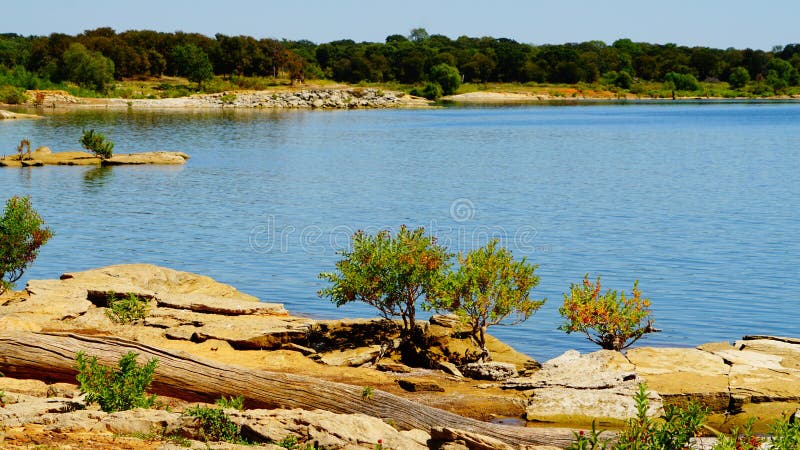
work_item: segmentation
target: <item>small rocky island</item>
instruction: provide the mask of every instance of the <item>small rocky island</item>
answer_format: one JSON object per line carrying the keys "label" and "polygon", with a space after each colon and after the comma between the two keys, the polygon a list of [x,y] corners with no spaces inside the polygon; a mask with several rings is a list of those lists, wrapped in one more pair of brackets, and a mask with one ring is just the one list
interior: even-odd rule
{"label": "small rocky island", "polygon": [[[88,445],[94,448],[169,448],[176,435],[195,448],[205,448],[197,421],[181,413],[193,405],[211,403],[222,396],[243,396],[245,410],[225,409],[249,441],[270,449],[306,447],[277,446],[290,440],[323,448],[370,449],[563,449],[573,438],[572,431],[597,421],[602,428],[614,427],[637,413],[633,397],[639,384],[646,381],[650,396],[650,416],[663,414],[663,405],[697,401],[711,410],[710,427],[724,431],[758,415],[765,422],[796,410],[800,401],[800,339],[751,336],[734,343],[713,343],[694,348],[636,348],[624,353],[605,350],[584,354],[572,350],[541,364],[495,339],[488,339],[493,361],[471,364],[468,357],[475,349],[455,316],[435,316],[421,323],[427,345],[423,357],[413,364],[396,353],[398,324],[378,319],[317,320],[289,314],[282,304],[267,303],[207,277],[145,264],[130,264],[64,274],[57,280],[30,280],[24,290],[0,295],[0,387],[2,397],[0,441],[5,448],[24,448],[30,445]],[[162,407],[106,413],[87,403],[75,384],[75,357],[80,350],[110,366],[130,350],[144,361],[154,357],[159,361],[150,391],[158,394]],[[112,299],[134,295],[148,304],[143,318],[125,324],[114,320],[108,305]],[[546,428],[513,426],[518,425],[547,424]]]}
{"label": "small rocky island", "polygon": [[8,155],[0,158],[0,167],[31,167],[61,165],[143,165],[147,164],[158,165],[168,165],[185,164],[190,157],[185,152],[158,151],[126,154],[115,154],[109,158],[104,159],[87,152],[78,151],[53,152],[47,147],[40,147],[30,153],[22,156],[18,155]]}

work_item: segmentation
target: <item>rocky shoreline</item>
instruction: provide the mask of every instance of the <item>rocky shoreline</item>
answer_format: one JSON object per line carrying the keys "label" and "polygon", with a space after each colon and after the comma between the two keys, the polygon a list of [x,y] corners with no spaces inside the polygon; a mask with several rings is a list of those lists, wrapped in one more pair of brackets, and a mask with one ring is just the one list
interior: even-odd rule
{"label": "rocky shoreline", "polygon": [[[542,365],[493,338],[489,342],[493,363],[472,365],[466,357],[473,346],[452,316],[436,316],[421,324],[430,346],[423,365],[407,365],[391,350],[396,344],[396,327],[379,320],[318,320],[290,315],[281,304],[267,303],[203,276],[138,263],[63,274],[59,280],[31,280],[24,291],[7,293],[0,297],[0,356],[0,391],[5,391],[5,407],[0,409],[0,422],[5,426],[3,448],[23,448],[35,440],[60,439],[66,442],[90,442],[100,448],[176,448],[166,436],[179,432],[183,439],[198,440],[196,424],[178,412],[198,401],[206,401],[199,384],[186,391],[167,386],[170,373],[161,374],[161,394],[172,411],[145,409],[107,415],[84,403],[75,386],[55,369],[35,371],[15,359],[12,342],[70,342],[70,352],[78,350],[76,342],[124,343],[191,361],[212,361],[237,373],[303,374],[311,385],[298,397],[284,398],[267,409],[269,387],[256,384],[240,393],[254,408],[241,412],[229,411],[234,420],[268,448],[288,436],[333,448],[374,449],[379,438],[387,448],[421,449],[558,448],[572,435],[567,429],[515,428],[470,420],[488,421],[520,416],[530,424],[579,428],[598,420],[601,427],[612,427],[635,415],[633,395],[640,382],[646,382],[650,393],[650,415],[659,416],[665,403],[699,402],[713,411],[709,426],[724,431],[758,415],[757,427],[800,408],[800,339],[759,336],[746,337],[734,343],[711,343],[695,348],[635,348],[624,353],[601,351],[586,354],[570,351]],[[136,294],[150,303],[146,318],[132,324],[117,324],[106,315],[108,294]],[[403,426],[403,405],[428,411],[410,415],[412,423],[428,413],[447,422],[453,413],[470,419],[424,426]],[[335,385],[340,401],[315,412],[326,401],[313,395]],[[364,402],[356,398],[366,385],[375,396]],[[72,360],[59,349],[58,354],[69,368]],[[465,430],[473,423],[485,423],[479,429]],[[356,400],[346,400],[348,391],[355,391]],[[128,438],[147,435],[151,440]],[[401,405],[385,410],[383,404]]]}
{"label": "rocky shoreline", "polygon": [[385,108],[413,108],[428,107],[432,102],[420,97],[411,96],[403,92],[386,91],[373,88],[313,88],[289,90],[243,91],[229,91],[211,94],[197,94],[186,97],[149,99],[95,98],[77,98],[63,91],[28,91],[29,102],[25,105],[47,108],[122,108],[145,109],[202,109],[225,108],[254,109],[362,109]]}

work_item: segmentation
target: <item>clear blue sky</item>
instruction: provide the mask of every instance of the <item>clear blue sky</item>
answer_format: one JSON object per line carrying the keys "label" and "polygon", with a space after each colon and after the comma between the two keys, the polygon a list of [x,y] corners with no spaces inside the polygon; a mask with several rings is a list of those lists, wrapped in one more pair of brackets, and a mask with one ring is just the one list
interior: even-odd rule
{"label": "clear blue sky", "polygon": [[619,38],[656,43],[676,43],[680,45],[770,49],[774,45],[800,42],[800,0],[770,0],[763,2],[736,0],[573,0],[566,1],[508,0],[471,1],[431,0],[370,1],[362,0],[239,0],[195,1],[148,0],[126,1],[102,0],[41,0],[13,1],[3,0],[0,15],[0,32],[13,32],[25,35],[45,35],[55,32],[73,34],[102,26],[109,26],[118,31],[133,29],[197,32],[211,36],[216,33],[292,39],[308,39],[317,43],[346,38],[362,41],[382,42],[390,34],[407,34],[411,28],[424,27],[430,34],[442,34],[454,38],[461,35],[503,37],[534,44],[575,42],[601,40],[610,43]]}

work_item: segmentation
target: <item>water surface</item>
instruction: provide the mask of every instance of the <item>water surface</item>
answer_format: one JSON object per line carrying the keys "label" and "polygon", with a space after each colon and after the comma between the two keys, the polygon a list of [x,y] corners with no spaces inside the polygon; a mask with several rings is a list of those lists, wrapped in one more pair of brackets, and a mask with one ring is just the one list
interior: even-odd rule
{"label": "water surface", "polygon": [[474,248],[496,235],[519,256],[538,264],[541,283],[532,294],[549,300],[526,324],[489,330],[536,359],[548,359],[570,348],[590,351],[595,347],[579,335],[568,336],[557,330],[562,293],[586,274],[602,274],[604,286],[629,291],[635,279],[653,302],[656,324],[664,332],[645,338],[641,344],[689,346],[711,341],[729,341],[747,334],[797,335],[797,296],[790,288],[800,273],[800,105],[767,103],[672,103],[631,105],[470,107],[418,110],[326,111],[321,112],[217,111],[193,112],[78,111],[49,113],[40,121],[0,121],[0,148],[11,154],[22,137],[57,150],[77,149],[81,129],[96,128],[113,140],[117,152],[180,150],[193,157],[182,167],[53,167],[0,170],[0,196],[31,195],[35,206],[56,232],[24,279],[57,277],[61,273],[126,262],[146,262],[208,275],[268,301],[284,302],[292,312],[320,318],[374,316],[368,306],[353,304],[338,309],[315,294],[322,285],[316,274],[332,269],[352,230],[423,225],[456,251]]}

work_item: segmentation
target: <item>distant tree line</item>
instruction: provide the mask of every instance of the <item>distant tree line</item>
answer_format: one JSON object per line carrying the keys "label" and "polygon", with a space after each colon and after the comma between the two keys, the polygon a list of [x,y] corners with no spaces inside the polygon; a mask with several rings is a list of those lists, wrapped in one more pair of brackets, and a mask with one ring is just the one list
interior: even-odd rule
{"label": "distant tree line", "polygon": [[762,82],[776,91],[800,83],[800,44],[791,44],[768,51],[748,49],[720,49],[637,42],[622,38],[609,45],[601,41],[547,45],[531,45],[504,38],[462,36],[454,39],[441,35],[430,35],[422,28],[415,29],[407,36],[397,34],[389,36],[381,43],[341,40],[320,44],[304,40],[292,41],[217,34],[213,38],[201,34],[180,32],[130,31],[119,33],[108,27],[86,31],[75,36],[56,33],[46,36],[0,35],[0,69],[7,72],[17,70],[15,80],[46,79],[54,82],[67,81],[100,91],[114,79],[149,76],[180,75],[201,82],[213,76],[246,76],[281,77],[293,79],[324,78],[345,82],[397,82],[405,84],[421,84],[443,76],[446,68],[454,68],[464,82],[606,83],[627,89],[634,80],[672,82],[678,88],[692,88],[697,81],[727,81],[736,89],[752,81]]}

